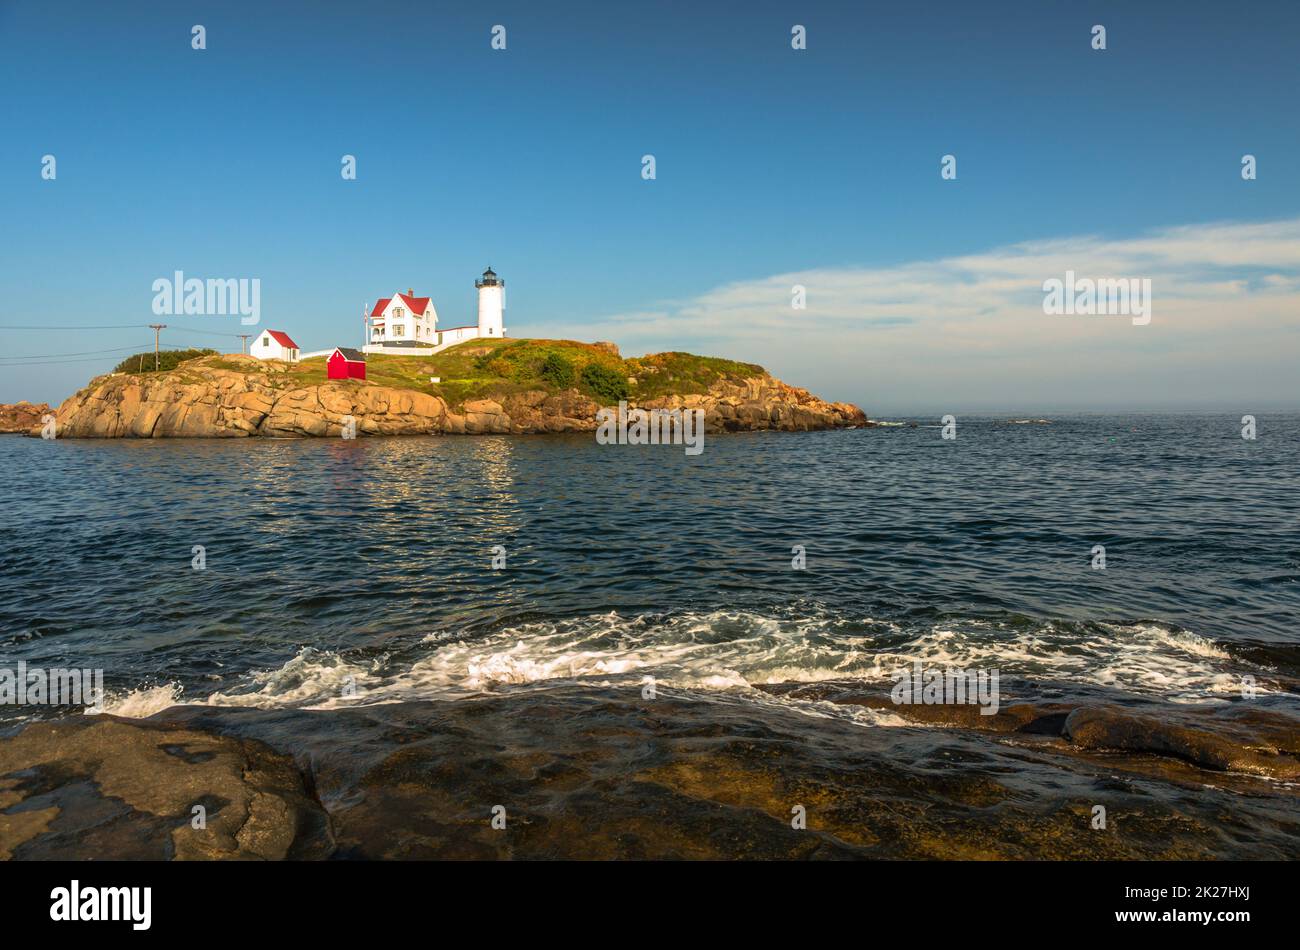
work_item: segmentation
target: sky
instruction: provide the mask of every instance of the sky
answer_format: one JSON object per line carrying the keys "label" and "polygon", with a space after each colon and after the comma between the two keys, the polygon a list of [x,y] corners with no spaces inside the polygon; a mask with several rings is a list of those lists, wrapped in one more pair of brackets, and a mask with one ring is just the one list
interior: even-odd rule
{"label": "sky", "polygon": [[[788,382],[880,415],[935,412],[1300,408],[1300,3],[1262,0],[991,0],[862,4],[791,2],[520,3],[346,2],[0,2],[0,401],[58,401],[154,339],[147,323],[166,321],[162,344],[238,351],[237,333],[283,328],[307,351],[360,343],[362,306],[399,289],[432,296],[444,327],[474,322],[474,278],[489,264],[507,281],[510,335],[615,341],[626,355],[678,349],[759,363]],[[180,270],[188,277],[261,281],[261,324],[245,329],[236,316],[155,317],[153,282]],[[1151,279],[1151,322],[1140,326],[1121,315],[1044,314],[1042,284],[1070,270],[1082,277]],[[791,49],[793,25],[806,27],[807,49]],[[1256,156],[1257,179],[1242,180],[1244,154]],[[340,175],[342,156],[356,156],[356,180]],[[1106,26],[1106,50],[1092,49],[1093,25]],[[941,177],[942,156],[956,156],[956,179]],[[191,48],[193,25],[205,26],[206,50]],[[496,24],[506,27],[506,50],[490,48]],[[655,179],[643,179],[643,155],[655,156]],[[55,156],[56,178],[41,177],[45,155]],[[805,288],[806,308],[793,307],[795,285]]]}

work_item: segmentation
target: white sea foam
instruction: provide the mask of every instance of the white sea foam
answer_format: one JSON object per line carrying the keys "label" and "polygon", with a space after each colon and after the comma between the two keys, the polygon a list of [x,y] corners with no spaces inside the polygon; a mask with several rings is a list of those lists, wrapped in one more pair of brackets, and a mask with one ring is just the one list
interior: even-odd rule
{"label": "white sea foam", "polygon": [[103,713],[128,718],[144,718],[179,703],[183,688],[178,684],[171,683],[153,687],[143,687],[123,693],[106,692],[104,703],[100,708],[88,712],[92,714]]}
{"label": "white sea foam", "polygon": [[[652,676],[658,689],[728,694],[753,702],[777,701],[752,688],[762,684],[840,680],[879,684],[916,660],[933,666],[999,669],[1003,675],[1066,683],[1090,683],[1172,701],[1205,702],[1240,689],[1240,668],[1224,650],[1203,636],[1153,623],[1126,625],[1007,625],[971,620],[906,630],[893,622],[863,619],[850,622],[825,615],[785,619],[736,610],[663,616],[625,616],[615,613],[516,626],[480,639],[460,639],[445,630],[426,636],[415,659],[390,663],[386,657],[359,662],[333,652],[305,649],[278,668],[250,675],[234,687],[186,702],[225,706],[329,708],[424,699],[456,698],[502,688],[574,680],[595,685],[639,686]],[[178,701],[174,687],[158,687],[109,698],[105,711],[124,716],[146,716]],[[888,714],[858,710],[851,714],[881,724],[903,721]]]}
{"label": "white sea foam", "polygon": [[383,662],[377,659],[364,664],[349,662],[337,653],[306,648],[279,668],[254,674],[245,686],[234,691],[214,693],[204,698],[201,703],[208,705],[266,707],[291,706],[316,707],[354,703],[357,697],[378,685],[380,680],[375,671]]}

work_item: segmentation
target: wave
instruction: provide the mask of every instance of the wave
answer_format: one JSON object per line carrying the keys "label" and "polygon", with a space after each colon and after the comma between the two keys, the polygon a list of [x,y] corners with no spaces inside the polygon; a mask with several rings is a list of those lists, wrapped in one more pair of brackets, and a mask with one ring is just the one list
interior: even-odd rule
{"label": "wave", "polygon": [[624,616],[614,612],[563,620],[520,624],[471,640],[447,631],[430,634],[398,660],[388,655],[363,659],[306,647],[279,668],[248,674],[235,688],[181,699],[178,685],[153,687],[106,698],[103,711],[121,716],[144,717],[176,703],[265,708],[294,707],[321,709],[412,700],[453,699],[502,688],[578,680],[601,686],[628,686],[653,681],[658,689],[733,695],[752,701],[770,701],[756,686],[775,683],[841,681],[882,684],[917,660],[936,667],[998,670],[1002,676],[1057,683],[1084,683],[1175,702],[1222,701],[1240,691],[1242,674],[1267,674],[1267,668],[1243,663],[1213,641],[1186,630],[1155,622],[1121,624],[963,619],[911,626],[870,618],[846,619],[816,610],[805,616],[772,616],[742,611]]}
{"label": "wave", "polygon": [[122,693],[106,692],[103,703],[97,708],[88,712],[109,714],[126,718],[145,718],[172,706],[182,704],[181,699],[183,688],[178,683],[170,683],[161,686],[143,687]]}

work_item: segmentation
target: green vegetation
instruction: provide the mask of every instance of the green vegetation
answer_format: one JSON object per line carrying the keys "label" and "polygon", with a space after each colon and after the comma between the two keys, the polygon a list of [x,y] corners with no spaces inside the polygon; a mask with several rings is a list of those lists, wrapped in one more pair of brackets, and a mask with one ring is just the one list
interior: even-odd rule
{"label": "green vegetation", "polygon": [[538,375],[549,384],[559,389],[564,389],[572,386],[576,376],[573,364],[569,359],[555,352],[548,354],[543,361]]}
{"label": "green vegetation", "polygon": [[[174,370],[181,362],[205,356],[216,355],[216,351],[211,349],[188,349],[186,350],[163,350],[158,355],[159,372]],[[126,358],[114,368],[113,372],[122,373],[155,372],[155,354],[152,349]]]}
{"label": "green vegetation", "polygon": [[[624,398],[650,399],[668,395],[701,394],[721,378],[737,382],[765,373],[760,366],[678,352],[663,353],[625,360],[604,348],[571,340],[472,340],[429,357],[367,354],[367,382],[390,387],[412,389],[443,397],[454,408],[468,400],[499,397],[531,390],[556,391],[573,388],[607,405]],[[326,357],[316,357],[293,364],[271,364],[268,383],[279,390],[325,383]],[[209,357],[203,364],[214,368],[242,372],[261,371],[263,367],[234,357]],[[184,354],[163,353],[164,367],[175,365]],[[119,372],[137,372],[136,356],[120,365]],[[144,361],[146,371],[152,371],[152,352]],[[192,350],[191,357],[212,353]],[[357,380],[343,385],[363,385]]]}
{"label": "green vegetation", "polygon": [[601,363],[588,363],[582,370],[582,385],[602,402],[613,403],[627,398],[630,387],[626,379],[615,370]]}

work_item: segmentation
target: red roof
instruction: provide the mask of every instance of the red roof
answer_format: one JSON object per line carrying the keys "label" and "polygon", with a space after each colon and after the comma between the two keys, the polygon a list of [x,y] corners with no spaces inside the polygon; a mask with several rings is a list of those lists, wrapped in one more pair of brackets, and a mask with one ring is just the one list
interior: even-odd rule
{"label": "red roof", "polygon": [[412,314],[419,316],[424,314],[427,310],[431,297],[410,297],[404,294],[399,294],[402,300],[407,303],[411,310]]}
{"label": "red roof", "polygon": [[[397,296],[408,306],[414,316],[424,315],[429,306],[431,297],[411,297],[400,292]],[[372,318],[381,316],[393,298],[380,298],[375,305],[370,315]]]}
{"label": "red roof", "polygon": [[268,330],[269,335],[278,342],[281,346],[292,349],[298,349],[298,346],[284,331]]}

